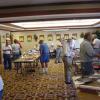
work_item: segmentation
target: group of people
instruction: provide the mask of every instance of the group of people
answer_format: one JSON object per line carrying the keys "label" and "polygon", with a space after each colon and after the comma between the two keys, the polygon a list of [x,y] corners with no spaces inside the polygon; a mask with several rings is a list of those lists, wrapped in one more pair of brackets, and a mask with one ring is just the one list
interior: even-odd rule
{"label": "group of people", "polygon": [[[92,63],[94,57],[100,58],[100,39],[97,39],[96,36],[95,36],[89,32],[87,33],[85,33],[83,38],[82,39],[82,40],[79,45],[79,53],[81,64],[81,69],[83,78],[85,76],[89,76],[93,74],[94,73],[94,69]],[[56,52],[56,58],[55,62],[58,63],[60,63],[62,60],[63,57],[64,65],[66,66],[68,67],[65,67],[65,73],[66,76],[64,77],[67,77],[69,73],[67,73],[70,69],[72,66],[72,62],[75,55],[75,52],[77,48],[75,47],[76,43],[75,45],[75,41],[73,38],[71,39],[66,40],[62,39],[60,44],[57,45]],[[40,47],[40,60],[43,70],[43,72],[47,72],[48,65],[49,59],[49,51],[50,53],[48,45],[42,41],[40,44],[41,44]],[[68,81],[67,79],[66,82]],[[69,81],[70,83],[70,80]]]}
{"label": "group of people", "polygon": [[3,57],[4,63],[3,61],[4,65],[4,69],[7,70],[9,69],[10,71],[12,68],[12,61],[11,63],[12,59],[14,59],[12,60],[19,58],[21,54],[21,48],[22,48],[19,42],[17,41],[19,40],[14,39],[14,43],[12,45],[10,39],[8,38],[6,38],[6,43],[3,48]]}
{"label": "group of people", "polygon": [[[95,72],[94,71],[92,64],[92,61],[93,57],[97,57],[100,58],[100,40],[96,38],[96,36],[93,37],[91,33],[87,32],[89,33],[84,34],[84,38],[80,45],[80,59],[81,63],[82,73],[83,76],[87,75],[91,75]],[[70,83],[71,82],[71,78],[69,74],[71,74],[69,70],[72,65],[72,61],[74,56],[75,56],[75,41],[72,39],[65,40],[63,39],[59,42],[61,43],[57,45],[56,52],[56,63],[61,63],[62,59],[63,59],[65,71],[65,78],[68,78],[66,79],[65,80],[66,83]],[[15,39],[13,44],[10,43],[10,39],[7,38],[6,41],[6,43],[4,47],[3,48],[4,67],[5,71],[7,69],[11,70],[12,69],[11,60],[12,59],[11,57],[13,54],[13,59],[16,59],[20,57],[21,53],[21,49],[22,47],[19,42]],[[48,64],[50,57],[50,50],[47,44],[42,40],[39,41],[40,47],[39,46],[40,56],[40,61],[42,68],[42,72],[46,74],[48,73]],[[2,84],[1,86],[0,84],[0,99],[1,100],[3,89],[3,83],[1,76],[0,77],[0,83],[1,85]]]}

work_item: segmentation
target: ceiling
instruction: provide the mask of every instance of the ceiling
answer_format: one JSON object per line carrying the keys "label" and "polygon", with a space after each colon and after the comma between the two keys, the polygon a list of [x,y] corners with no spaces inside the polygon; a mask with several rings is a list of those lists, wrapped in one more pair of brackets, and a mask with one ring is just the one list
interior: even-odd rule
{"label": "ceiling", "polygon": [[75,2],[73,3],[77,2],[75,3],[80,2],[91,2],[95,1],[95,2],[100,0],[0,0],[0,7],[5,7],[18,6],[32,5],[48,4],[55,4],[68,3],[72,3]]}
{"label": "ceiling", "polygon": [[[100,18],[100,0],[0,0],[0,29],[8,30],[12,31],[16,31],[21,30],[21,27],[13,25],[9,24],[11,23],[16,22],[27,22],[48,21],[61,20],[65,20],[82,19],[96,19]],[[95,25],[98,27],[100,26],[99,22]]]}

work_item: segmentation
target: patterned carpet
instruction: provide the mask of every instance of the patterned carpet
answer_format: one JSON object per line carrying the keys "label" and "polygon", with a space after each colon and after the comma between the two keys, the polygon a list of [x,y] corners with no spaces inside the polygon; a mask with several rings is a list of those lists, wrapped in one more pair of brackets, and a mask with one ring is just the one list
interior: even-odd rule
{"label": "patterned carpet", "polygon": [[4,82],[4,89],[3,100],[78,100],[78,99],[75,92],[76,91],[75,88],[71,85],[66,85],[64,82],[64,75],[63,64],[61,63],[59,64],[55,64],[54,61],[55,60],[51,60],[49,64],[49,71],[48,75],[42,74],[40,74],[38,68],[35,73],[28,74],[23,76],[24,75],[19,74],[16,74],[16,72],[13,68],[12,71],[8,71],[10,70],[5,71],[3,70],[3,66],[0,66],[0,74],[2,75]]}

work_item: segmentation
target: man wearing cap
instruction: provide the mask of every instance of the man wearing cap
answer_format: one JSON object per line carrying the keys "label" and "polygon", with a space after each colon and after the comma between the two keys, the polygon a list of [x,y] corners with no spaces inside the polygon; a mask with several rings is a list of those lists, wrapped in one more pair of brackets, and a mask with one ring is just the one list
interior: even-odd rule
{"label": "man wearing cap", "polygon": [[4,69],[7,70],[7,69],[11,70],[12,67],[11,60],[12,48],[10,44],[10,39],[8,38],[6,38],[6,43],[4,47],[3,48],[3,52],[4,64]]}

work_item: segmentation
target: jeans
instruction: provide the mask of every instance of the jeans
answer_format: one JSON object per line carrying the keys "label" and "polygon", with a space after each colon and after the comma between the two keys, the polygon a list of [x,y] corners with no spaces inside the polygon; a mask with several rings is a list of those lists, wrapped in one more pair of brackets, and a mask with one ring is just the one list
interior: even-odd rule
{"label": "jeans", "polygon": [[70,68],[72,65],[72,57],[64,57],[63,62],[64,60],[64,66],[65,78],[65,83],[67,84],[72,83],[72,77]]}
{"label": "jeans", "polygon": [[13,60],[15,60],[19,58],[20,56],[20,54],[18,53],[13,53]]}
{"label": "jeans", "polygon": [[81,65],[82,70],[82,74],[83,76],[92,75],[94,72],[92,64],[92,62],[82,62]]}
{"label": "jeans", "polygon": [[2,100],[3,92],[3,90],[1,90],[0,93],[0,100]]}
{"label": "jeans", "polygon": [[11,55],[9,54],[3,54],[4,62],[4,69],[6,70],[7,69],[11,70],[12,66],[11,61]]}

